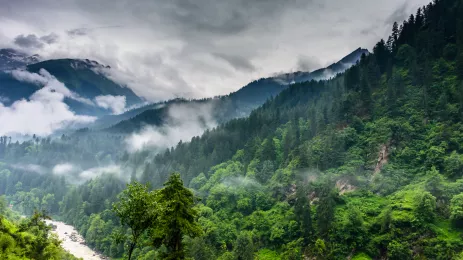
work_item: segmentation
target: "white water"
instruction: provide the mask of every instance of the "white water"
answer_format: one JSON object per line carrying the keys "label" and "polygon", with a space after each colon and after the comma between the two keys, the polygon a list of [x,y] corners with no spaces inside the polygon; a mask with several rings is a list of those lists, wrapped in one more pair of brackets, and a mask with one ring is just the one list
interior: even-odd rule
{"label": "white water", "polygon": [[[53,221],[51,220],[47,220],[46,223],[56,225],[57,229],[51,232],[57,234],[59,238],[62,242],[62,247],[70,253],[75,256],[79,258],[83,258],[85,260],[99,260],[105,258],[100,257],[97,252],[94,251],[87,246],[80,243],[84,241],[82,238],[74,228],[74,227],[66,224],[62,222]],[[77,241],[72,241],[70,237],[72,233],[76,233]]]}

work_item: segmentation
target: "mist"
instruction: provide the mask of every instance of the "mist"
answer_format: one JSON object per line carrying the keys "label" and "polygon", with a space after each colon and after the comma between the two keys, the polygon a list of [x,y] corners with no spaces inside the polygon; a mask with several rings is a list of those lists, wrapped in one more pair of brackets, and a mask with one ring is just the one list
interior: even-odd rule
{"label": "mist", "polygon": [[97,118],[90,116],[75,114],[64,101],[66,97],[89,105],[93,102],[82,97],[71,91],[61,82],[51,75],[46,70],[41,69],[39,74],[18,70],[12,71],[11,75],[18,80],[35,84],[41,87],[27,99],[18,100],[9,106],[5,106],[0,102],[0,122],[5,122],[0,125],[0,135],[8,135],[19,134],[24,135],[31,134],[36,134],[42,136],[47,136],[58,130],[71,126],[77,123],[87,123],[92,122]]}
{"label": "mist", "polygon": [[102,95],[95,97],[95,101],[98,106],[106,109],[110,109],[111,110],[113,114],[117,115],[122,113],[126,111],[126,98],[127,97],[123,96]]}
{"label": "mist", "polygon": [[123,174],[126,172],[131,172],[129,171],[124,171],[120,165],[115,164],[111,164],[103,166],[99,166],[85,169],[83,169],[79,166],[68,162],[69,163],[64,163],[55,165],[51,171],[53,175],[60,176],[64,176],[68,182],[75,184],[81,184],[86,181],[90,180],[105,174],[112,175],[118,178],[123,181],[129,181],[130,175]]}
{"label": "mist", "polygon": [[210,129],[216,126],[217,123],[213,116],[213,111],[216,103],[212,101],[207,103],[179,104],[171,105],[168,109],[167,118],[165,123],[162,127],[146,126],[140,132],[131,134],[126,140],[127,148],[128,152],[134,152],[148,148],[157,149],[162,149],[174,146],[180,141],[189,141],[192,137],[201,135],[206,129]]}

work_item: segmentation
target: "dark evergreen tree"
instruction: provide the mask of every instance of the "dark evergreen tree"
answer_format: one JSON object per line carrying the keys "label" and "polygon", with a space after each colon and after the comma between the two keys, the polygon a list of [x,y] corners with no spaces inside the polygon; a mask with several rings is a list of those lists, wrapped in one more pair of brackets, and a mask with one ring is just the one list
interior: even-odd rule
{"label": "dark evergreen tree", "polygon": [[202,232],[200,225],[197,223],[198,213],[194,207],[195,203],[195,198],[192,192],[188,189],[184,187],[182,179],[178,173],[173,173],[163,187],[157,194],[157,200],[161,209],[157,221],[157,225],[152,226],[150,234],[154,245],[159,246],[164,245],[167,249],[164,259],[185,259],[185,252],[183,242],[183,237],[188,236],[192,238],[199,236]]}
{"label": "dark evergreen tree", "polygon": [[304,245],[307,246],[312,239],[313,230],[312,229],[312,224],[311,207],[310,202],[308,198],[307,189],[303,183],[299,183],[296,187],[296,201],[294,207],[297,220],[299,224],[301,236],[304,240]]}

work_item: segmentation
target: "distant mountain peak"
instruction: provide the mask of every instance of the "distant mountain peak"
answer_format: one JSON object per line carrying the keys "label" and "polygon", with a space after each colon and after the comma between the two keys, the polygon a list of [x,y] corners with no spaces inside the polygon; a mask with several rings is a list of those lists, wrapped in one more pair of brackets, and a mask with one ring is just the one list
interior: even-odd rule
{"label": "distant mountain peak", "polygon": [[96,61],[87,59],[73,59],[75,60],[71,60],[71,67],[75,69],[86,69],[101,68],[105,68],[110,69],[111,67],[107,65],[106,66]]}
{"label": "distant mountain peak", "polygon": [[346,63],[354,63],[359,60],[362,54],[366,54],[365,55],[369,54],[369,51],[366,49],[364,49],[360,47],[359,48],[355,50],[340,60],[339,62]]}
{"label": "distant mountain peak", "polygon": [[296,72],[280,74],[271,78],[282,85],[294,84],[295,83],[313,80],[318,80],[327,79],[339,73],[343,72],[350,67],[360,60],[361,56],[364,54],[369,55],[369,50],[365,49],[359,47],[359,48],[350,53],[337,62],[330,65],[330,66],[309,72],[307,71],[296,71]]}
{"label": "distant mountain peak", "polygon": [[6,48],[4,49],[0,49],[0,70],[9,70],[19,68],[23,68],[28,65],[36,63],[41,61],[41,57],[37,54],[31,55],[29,55],[23,52],[10,48]]}

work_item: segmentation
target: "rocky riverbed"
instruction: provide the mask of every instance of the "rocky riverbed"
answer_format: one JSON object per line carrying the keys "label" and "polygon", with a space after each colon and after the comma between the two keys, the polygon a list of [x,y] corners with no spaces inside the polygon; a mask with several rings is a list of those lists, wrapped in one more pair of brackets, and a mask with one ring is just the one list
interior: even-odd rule
{"label": "rocky riverbed", "polygon": [[47,220],[47,224],[50,224],[54,226],[53,232],[58,235],[59,239],[62,240],[62,247],[69,252],[75,256],[81,258],[85,260],[93,260],[110,259],[101,255],[94,251],[85,244],[85,241],[82,236],[78,234],[74,227],[66,224],[62,222]]}

